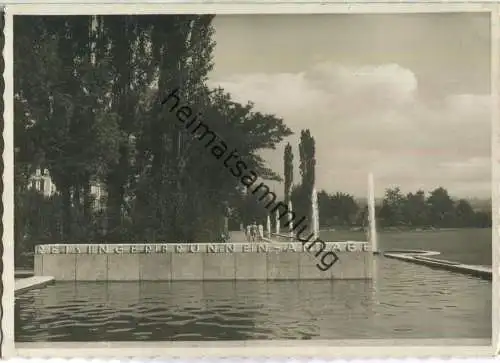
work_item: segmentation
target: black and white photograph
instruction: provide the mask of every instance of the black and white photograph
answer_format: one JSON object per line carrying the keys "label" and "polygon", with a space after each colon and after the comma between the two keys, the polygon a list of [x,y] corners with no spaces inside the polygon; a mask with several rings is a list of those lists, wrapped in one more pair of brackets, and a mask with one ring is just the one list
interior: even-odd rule
{"label": "black and white photograph", "polygon": [[13,248],[14,268],[13,334],[15,348],[85,347],[100,342],[126,342],[137,348],[144,344],[218,344],[286,341],[292,344],[332,344],[336,341],[399,341],[480,346],[492,344],[492,58],[492,16],[490,11],[442,12],[303,14],[214,14],[198,13],[146,14],[12,15],[13,101],[12,120],[13,188]]}

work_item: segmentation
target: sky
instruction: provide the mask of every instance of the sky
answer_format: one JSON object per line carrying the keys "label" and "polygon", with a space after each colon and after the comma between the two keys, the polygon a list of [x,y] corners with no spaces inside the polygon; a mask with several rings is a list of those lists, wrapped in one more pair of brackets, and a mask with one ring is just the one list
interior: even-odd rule
{"label": "sky", "polygon": [[[210,75],[210,85],[223,87],[237,102],[253,101],[256,110],[281,117],[294,133],[274,150],[266,150],[261,153],[273,170],[283,175],[283,152],[286,142],[292,143],[295,159],[295,183],[300,181],[298,170],[298,146],[301,129],[309,128],[316,141],[316,189],[331,192],[346,192],[360,198],[367,195],[367,174],[374,173],[376,196],[381,198],[385,188],[399,186],[404,193],[421,189],[428,191],[440,186],[445,187],[453,197],[470,197],[489,198],[491,194],[490,119],[490,28],[489,13],[449,13],[449,14],[312,15],[220,15],[214,19],[215,35],[214,68]],[[282,185],[268,184],[282,195]]]}

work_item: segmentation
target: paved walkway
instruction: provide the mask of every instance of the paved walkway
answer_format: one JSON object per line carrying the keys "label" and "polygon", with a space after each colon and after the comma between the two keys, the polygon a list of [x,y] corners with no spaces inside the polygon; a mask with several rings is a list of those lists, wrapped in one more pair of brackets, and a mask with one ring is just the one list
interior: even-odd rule
{"label": "paved walkway", "polygon": [[248,241],[244,232],[240,231],[230,231],[230,243],[247,243]]}
{"label": "paved walkway", "polygon": [[48,276],[34,276],[32,277],[19,279],[15,280],[15,293],[17,294],[25,291],[44,286],[54,281],[54,277]]}
{"label": "paved walkway", "polygon": [[[230,231],[230,239],[229,243],[247,243],[249,242],[247,238],[245,233],[241,231]],[[264,237],[264,239],[262,240],[257,240],[254,242],[274,242]]]}

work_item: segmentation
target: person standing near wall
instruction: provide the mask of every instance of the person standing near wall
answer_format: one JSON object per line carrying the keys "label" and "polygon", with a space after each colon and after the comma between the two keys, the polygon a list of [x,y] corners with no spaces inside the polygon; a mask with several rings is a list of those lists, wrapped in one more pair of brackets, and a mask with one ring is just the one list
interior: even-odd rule
{"label": "person standing near wall", "polygon": [[251,226],[251,236],[252,242],[255,242],[257,240],[258,232],[258,228],[256,223],[255,220]]}

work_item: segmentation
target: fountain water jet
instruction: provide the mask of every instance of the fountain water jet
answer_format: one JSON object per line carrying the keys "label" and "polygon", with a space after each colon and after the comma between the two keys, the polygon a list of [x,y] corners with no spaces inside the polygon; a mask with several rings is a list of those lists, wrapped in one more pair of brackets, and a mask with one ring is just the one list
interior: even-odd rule
{"label": "fountain water jet", "polygon": [[276,210],[276,234],[279,235],[280,233],[280,217],[279,210]]}
{"label": "fountain water jet", "polygon": [[289,222],[288,220],[289,228],[289,232],[290,238],[293,238],[293,231],[294,227],[293,220],[293,216],[292,211],[293,211],[292,207],[292,203],[290,199],[288,203],[289,217]]}
{"label": "fountain water jet", "polygon": [[312,195],[312,225],[313,223],[312,228],[313,235],[315,239],[319,237],[319,215],[318,202],[317,193],[315,188],[313,188]]}
{"label": "fountain water jet", "polygon": [[271,219],[269,213],[267,216],[266,227],[267,232],[267,236],[270,240],[271,236]]}
{"label": "fountain water jet", "polygon": [[372,253],[377,254],[378,252],[378,248],[376,228],[375,201],[374,190],[374,183],[373,174],[369,172],[368,179],[368,203],[369,225],[369,240],[371,243]]}

